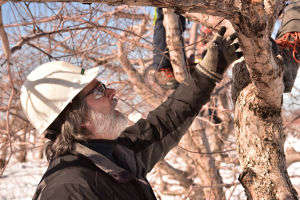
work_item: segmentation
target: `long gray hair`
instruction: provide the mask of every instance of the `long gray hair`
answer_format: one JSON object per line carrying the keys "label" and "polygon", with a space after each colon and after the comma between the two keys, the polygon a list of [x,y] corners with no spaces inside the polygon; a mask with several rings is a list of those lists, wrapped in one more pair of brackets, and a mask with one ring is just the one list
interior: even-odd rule
{"label": "long gray hair", "polygon": [[46,134],[46,138],[51,140],[46,144],[45,153],[48,161],[49,161],[57,157],[68,153],[72,151],[74,142],[79,140],[84,141],[92,134],[85,128],[84,124],[88,116],[88,112],[89,110],[85,100],[81,99],[77,96],[72,101],[63,111],[56,119],[48,128]]}

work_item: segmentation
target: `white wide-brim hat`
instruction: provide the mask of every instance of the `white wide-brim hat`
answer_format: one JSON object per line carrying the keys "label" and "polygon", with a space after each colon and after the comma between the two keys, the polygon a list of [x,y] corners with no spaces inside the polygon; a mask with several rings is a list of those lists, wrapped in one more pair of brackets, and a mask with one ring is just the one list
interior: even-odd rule
{"label": "white wide-brim hat", "polygon": [[56,61],[52,62],[46,63],[34,69],[28,76],[21,88],[21,93],[20,97],[22,108],[28,119],[37,130],[39,133],[43,133],[59,115],[78,93],[81,91],[98,76],[99,71],[99,67],[97,67],[85,70],[79,67],[63,61]]}

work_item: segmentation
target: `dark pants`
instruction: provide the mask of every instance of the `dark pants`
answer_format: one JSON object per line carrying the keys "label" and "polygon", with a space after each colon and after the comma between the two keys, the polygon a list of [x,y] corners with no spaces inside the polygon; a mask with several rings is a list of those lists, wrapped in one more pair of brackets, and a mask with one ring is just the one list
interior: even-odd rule
{"label": "dark pants", "polygon": [[[162,8],[157,8],[157,18],[155,23],[153,41],[154,48],[153,53],[153,62],[154,68],[158,70],[162,68],[171,68],[172,70],[172,64],[171,66],[170,59],[168,49],[166,43],[166,34],[165,29],[163,25],[163,13]],[[184,32],[185,28],[185,19],[184,17],[180,15],[179,20],[179,25],[181,30],[181,34]],[[182,41],[183,43],[183,39],[182,37]]]}

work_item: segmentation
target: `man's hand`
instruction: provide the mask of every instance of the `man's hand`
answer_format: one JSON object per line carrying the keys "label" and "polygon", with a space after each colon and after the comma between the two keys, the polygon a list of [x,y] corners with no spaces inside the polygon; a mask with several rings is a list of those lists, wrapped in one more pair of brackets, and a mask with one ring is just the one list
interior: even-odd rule
{"label": "man's hand", "polygon": [[202,56],[202,60],[197,64],[196,69],[200,71],[212,79],[216,81],[220,81],[223,74],[231,63],[236,60],[243,56],[242,52],[238,52],[239,44],[238,42],[234,43],[235,39],[237,38],[237,34],[235,33],[229,36],[229,38],[223,38],[226,31],[226,27],[221,27],[217,34],[216,33],[212,41],[208,45],[206,50],[203,51]]}

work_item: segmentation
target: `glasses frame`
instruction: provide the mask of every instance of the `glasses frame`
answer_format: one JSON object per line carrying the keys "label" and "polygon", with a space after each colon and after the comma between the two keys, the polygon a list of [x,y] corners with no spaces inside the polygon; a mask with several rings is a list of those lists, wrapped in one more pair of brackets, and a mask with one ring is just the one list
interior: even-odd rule
{"label": "glasses frame", "polygon": [[103,85],[103,83],[99,81],[97,85],[86,94],[85,97],[89,96],[90,94],[94,94],[95,98],[97,95],[102,95],[102,96],[97,98],[97,99],[105,96],[105,92],[107,88],[106,87],[104,83]]}

